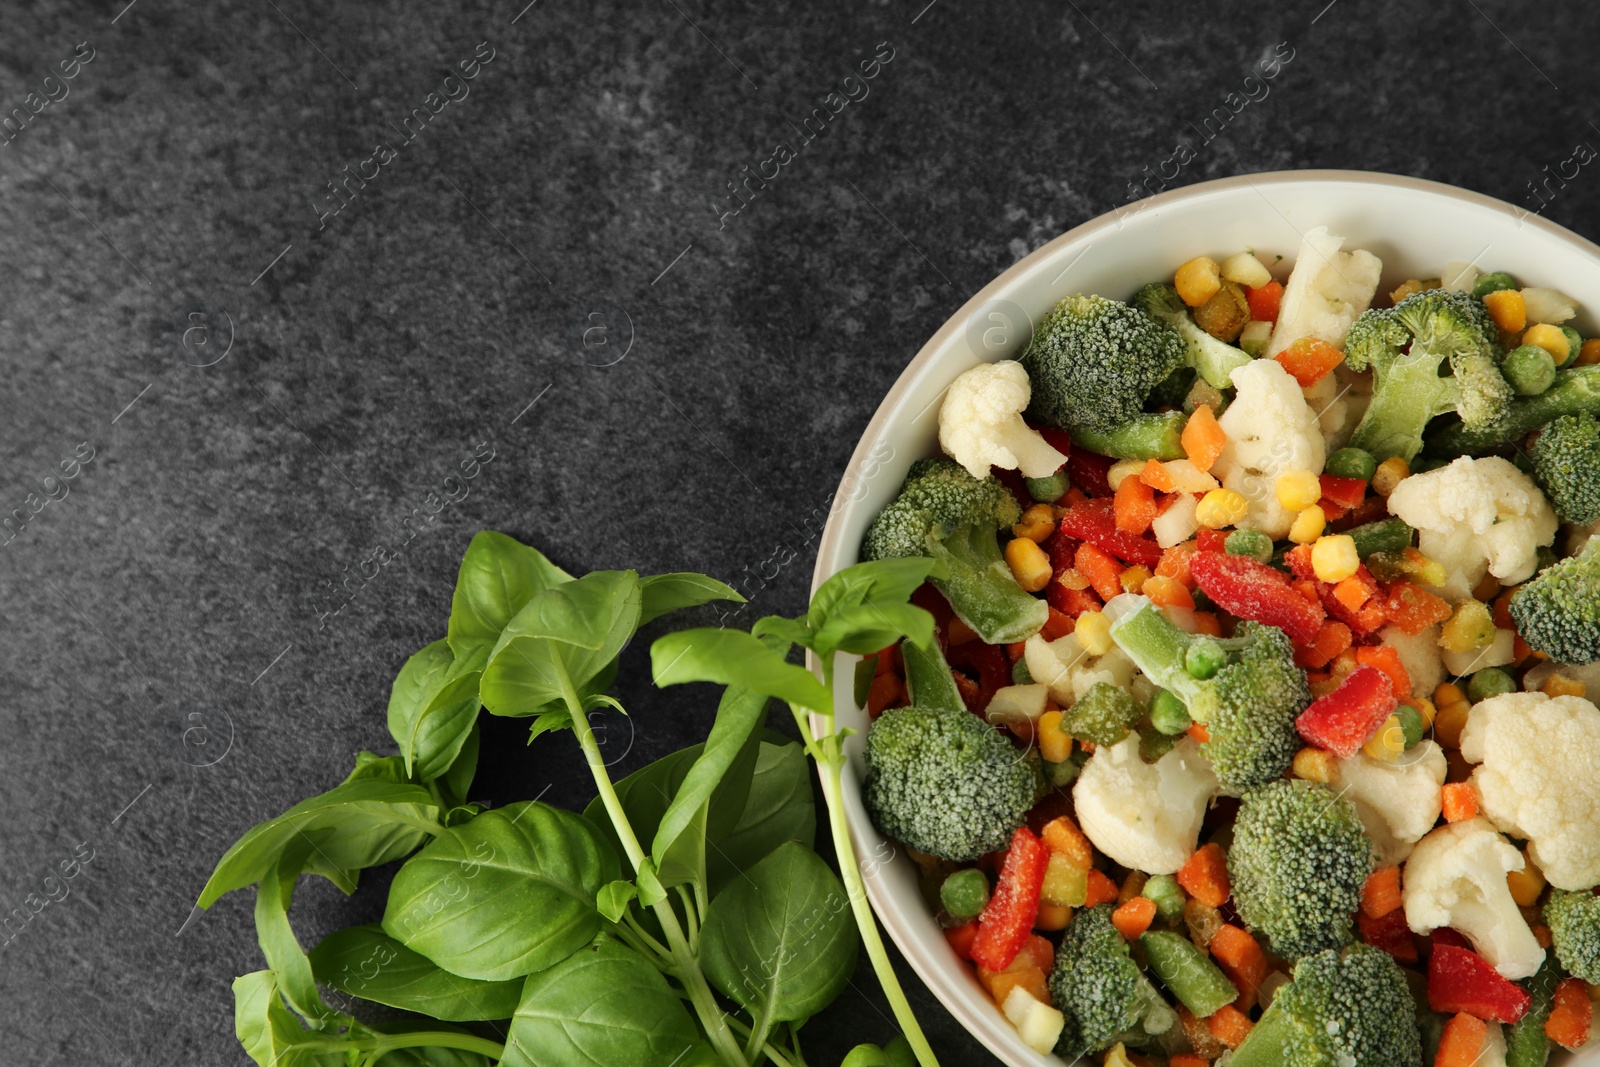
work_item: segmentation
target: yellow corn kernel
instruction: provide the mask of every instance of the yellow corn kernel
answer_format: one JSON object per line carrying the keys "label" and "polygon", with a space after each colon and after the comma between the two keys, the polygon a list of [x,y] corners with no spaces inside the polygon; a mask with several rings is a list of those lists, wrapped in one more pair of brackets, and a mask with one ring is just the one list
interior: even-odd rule
{"label": "yellow corn kernel", "polygon": [[1072,590],[1082,590],[1090,587],[1091,583],[1089,578],[1074,568],[1065,568],[1056,580],[1065,588]]}
{"label": "yellow corn kernel", "polygon": [[1385,460],[1377,466],[1370,484],[1375,494],[1381,497],[1388,497],[1399,483],[1411,473],[1406,459],[1396,456]]}
{"label": "yellow corn kernel", "polygon": [[1537,324],[1527,329],[1521,338],[1521,343],[1535,345],[1548,351],[1558,367],[1565,362],[1569,354],[1569,344],[1566,336],[1559,327],[1549,324]]}
{"label": "yellow corn kernel", "polygon": [[1582,681],[1558,674],[1550,674],[1539,687],[1539,691],[1550,697],[1571,696],[1586,697],[1586,685]]}
{"label": "yellow corn kernel", "polygon": [[1174,285],[1184,303],[1191,307],[1197,307],[1206,303],[1221,289],[1220,269],[1218,263],[1209,256],[1200,256],[1186,262],[1177,268],[1174,278]]}
{"label": "yellow corn kernel", "polygon": [[1323,748],[1307,747],[1299,750],[1293,758],[1293,772],[1296,777],[1325,784],[1333,782],[1338,776],[1337,764],[1334,755]]}
{"label": "yellow corn kernel", "polygon": [[1521,292],[1513,289],[1506,289],[1489,293],[1483,297],[1483,301],[1498,329],[1509,332],[1521,332],[1527,324],[1526,307],[1525,300]]}
{"label": "yellow corn kernel", "polygon": [[1441,628],[1439,643],[1446,651],[1462,653],[1486,646],[1493,640],[1495,628],[1490,609],[1480,601],[1470,599],[1461,603]]}
{"label": "yellow corn kernel", "polygon": [[1360,567],[1361,563],[1353,538],[1345,533],[1319,537],[1312,547],[1312,566],[1318,581],[1336,583],[1354,575]]}
{"label": "yellow corn kernel", "polygon": [[1294,469],[1278,474],[1274,483],[1275,494],[1279,504],[1288,511],[1299,512],[1316,504],[1321,497],[1320,480],[1315,473],[1307,469]]}
{"label": "yellow corn kernel", "polygon": [[1120,580],[1123,590],[1128,593],[1137,594],[1141,592],[1145,582],[1151,577],[1152,573],[1148,567],[1141,565],[1134,565],[1125,569],[1120,576]]}
{"label": "yellow corn kernel", "polygon": [[1047,904],[1041,901],[1034,927],[1037,930],[1048,932],[1063,930],[1070,924],[1074,912],[1073,908],[1067,906]]}
{"label": "yellow corn kernel", "polygon": [[1115,463],[1107,470],[1107,484],[1114,491],[1118,488],[1123,480],[1128,477],[1138,477],[1146,465],[1146,460],[1122,460]]}
{"label": "yellow corn kernel", "polygon": [[1299,512],[1292,524],[1287,537],[1296,544],[1309,544],[1315,542],[1321,535],[1326,525],[1326,514],[1320,506],[1314,504]]}
{"label": "yellow corn kernel", "polygon": [[1095,656],[1105,655],[1112,647],[1109,618],[1101,611],[1088,611],[1079,615],[1075,623],[1074,634],[1079,644],[1088,655]]}
{"label": "yellow corn kernel", "polygon": [[1404,731],[1396,715],[1391,714],[1363,747],[1363,751],[1372,758],[1384,761],[1394,761],[1405,749]]}
{"label": "yellow corn kernel", "polygon": [[1233,489],[1216,489],[1209,492],[1202,498],[1197,506],[1196,519],[1200,526],[1210,529],[1219,529],[1233,524],[1243,519],[1248,512],[1248,502],[1242,494]]}
{"label": "yellow corn kernel", "polygon": [[1430,284],[1419,279],[1408,279],[1389,294],[1391,303],[1397,304],[1410,295],[1437,287],[1437,283]]}
{"label": "yellow corn kernel", "polygon": [[1461,733],[1465,726],[1471,705],[1464,699],[1455,703],[1439,705],[1433,724],[1434,739],[1444,748],[1453,750],[1459,748]]}
{"label": "yellow corn kernel", "polygon": [[1447,682],[1437,686],[1433,693],[1433,700],[1436,706],[1441,708],[1447,705],[1466,700],[1466,693],[1458,684]]}
{"label": "yellow corn kernel", "polygon": [[1053,508],[1049,505],[1036,503],[1025,510],[1022,514],[1019,522],[1012,527],[1012,531],[1015,536],[1041,543],[1054,532],[1056,525]]}
{"label": "yellow corn kernel", "polygon": [[1129,1057],[1124,1043],[1118,1042],[1107,1050],[1101,1062],[1101,1067],[1134,1067],[1133,1061]]}
{"label": "yellow corn kernel", "polygon": [[1591,338],[1583,340],[1575,365],[1582,366],[1600,363],[1600,338]]}
{"label": "yellow corn kernel", "polygon": [[1053,571],[1049,558],[1036,542],[1025,537],[1015,537],[1007,543],[1004,555],[1020,587],[1030,592],[1041,591],[1050,580]]}
{"label": "yellow corn kernel", "polygon": [[1436,705],[1426,697],[1411,697],[1406,700],[1418,713],[1422,721],[1424,731],[1428,730],[1432,725],[1437,713]]}
{"label": "yellow corn kernel", "polygon": [[1070,757],[1074,740],[1061,726],[1062,712],[1058,710],[1044,712],[1035,723],[1035,730],[1040,756],[1045,760],[1052,763],[1063,763]]}
{"label": "yellow corn kernel", "polygon": [[1521,871],[1512,871],[1507,873],[1507,884],[1513,899],[1520,907],[1530,907],[1536,903],[1546,885],[1546,880],[1539,868],[1529,859]]}

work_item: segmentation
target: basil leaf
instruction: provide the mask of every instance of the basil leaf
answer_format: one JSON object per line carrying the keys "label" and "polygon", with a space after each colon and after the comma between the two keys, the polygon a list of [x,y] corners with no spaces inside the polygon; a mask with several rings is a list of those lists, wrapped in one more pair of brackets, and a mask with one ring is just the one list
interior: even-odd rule
{"label": "basil leaf", "polygon": [[269,968],[276,973],[281,992],[288,1005],[314,1029],[325,1030],[340,1020],[340,1016],[326,1007],[317,988],[312,967],[294,933],[287,914],[300,871],[311,848],[311,843],[302,837],[283,852],[282,856],[263,877],[257,891],[254,909],[254,918],[259,943]]}
{"label": "basil leaf", "polygon": [[659,971],[634,951],[603,937],[547,970],[529,976],[509,1032],[501,1067],[671,1067],[700,1042],[695,1025]]}
{"label": "basil leaf", "polygon": [[373,1067],[493,1067],[493,1061],[478,1053],[459,1049],[433,1046],[398,1049],[388,1052],[374,1062]]}
{"label": "basil leaf", "polygon": [[641,577],[642,604],[639,627],[669,612],[704,604],[714,600],[745,602],[745,598],[731,587],[706,575],[689,572],[677,572]]}
{"label": "basil leaf", "polygon": [[620,922],[629,905],[638,895],[637,889],[631,882],[619,879],[603,886],[597,895],[597,909],[609,922]]}
{"label": "basil leaf", "polygon": [[450,767],[434,781],[446,805],[459,808],[466,803],[476,772],[480,747],[480,730],[475,718],[474,723]]}
{"label": "basil leaf", "polygon": [[474,536],[460,564],[447,633],[448,645],[459,658],[479,648],[491,648],[507,624],[534,595],[556,585],[572,581],[572,576],[549,561],[541,552],[494,531],[482,531]]}
{"label": "basil leaf", "polygon": [[786,661],[782,654],[752,634],[730,629],[700,628],[670,633],[656,640],[651,647],[652,668],[656,684],[662,686],[697,681],[707,681],[736,686],[778,698],[800,706],[824,711],[831,710],[832,704],[828,693],[810,671]]}
{"label": "basil leaf", "polygon": [[481,681],[481,699],[493,714],[511,716],[537,714],[572,690],[580,692],[606,670],[637,627],[642,600],[637,575],[631,571],[597,571],[534,595],[507,625],[491,654]]}
{"label": "basil leaf", "polygon": [[[650,853],[665,870],[665,857],[685,830],[698,820],[703,831],[706,827],[706,815],[714,794],[718,793],[716,811],[732,814],[742,810],[757,752],[756,746],[750,743],[765,720],[768,697],[731,686],[726,689],[718,707],[716,718],[704,746],[678,785],[654,832]],[[743,775],[729,774],[742,752],[745,756]]]}
{"label": "basil leaf", "polygon": [[826,656],[839,651],[860,655],[877,651],[905,637],[919,647],[926,647],[933,638],[934,621],[931,612],[906,602],[870,601],[863,604],[841,607],[830,615],[816,630],[812,638],[812,646],[819,656]]}
{"label": "basil leaf", "polygon": [[205,909],[226,893],[260,881],[287,846],[305,834],[315,842],[304,871],[326,876],[346,892],[353,891],[358,870],[398,859],[416,849],[429,835],[439,832],[440,809],[426,789],[419,786],[363,777],[296,804],[283,814],[253,827],[224,854],[196,902]]}
{"label": "basil leaf", "polygon": [[381,757],[369,750],[360,750],[357,755],[355,767],[342,784],[362,779],[375,779],[402,784],[411,782],[403,759],[398,756]]}
{"label": "basil leaf", "polygon": [[346,1067],[348,1061],[344,1051],[348,1043],[331,1036],[305,1030],[298,1019],[285,1007],[278,988],[276,975],[271,970],[261,970],[236,978],[232,986],[234,995],[235,1034],[246,1052],[259,1067]]}
{"label": "basil leaf", "polygon": [[478,686],[487,651],[480,645],[464,656],[454,656],[445,638],[428,645],[408,659],[393,683],[387,714],[388,728],[398,745],[409,774],[426,783],[450,769],[476,722],[479,709]]}
{"label": "basil leaf", "polygon": [[391,1007],[425,1014],[437,1019],[462,1022],[510,1018],[520,999],[522,981],[481,982],[452,974],[388,935],[379,925],[371,924],[337,931],[324,939],[310,952],[310,965],[318,980],[353,996]]}
{"label": "basil leaf", "polygon": [[577,815],[531,801],[485,812],[469,822],[447,830],[403,866],[392,882],[383,921],[384,931],[452,973],[489,982],[514,978],[552,966],[592,940],[603,924],[594,902],[599,888],[620,875],[617,857],[589,821]]}
{"label": "basil leaf", "polygon": [[796,620],[774,615],[761,618],[751,627],[751,635],[761,638],[775,638],[788,644],[809,647],[811,643],[811,629],[804,619]]}
{"label": "basil leaf", "polygon": [[707,851],[707,877],[709,892],[714,895],[740,877],[740,872],[754,865],[781,843],[792,839],[812,848],[816,834],[816,813],[809,765],[802,747],[796,743],[773,744],[762,742],[748,794],[737,823],[726,833],[712,838]]}
{"label": "basil leaf", "polygon": [[928,557],[903,557],[856,564],[833,575],[821,585],[813,596],[806,619],[814,630],[821,630],[838,610],[871,602],[906,603],[938,565]]}

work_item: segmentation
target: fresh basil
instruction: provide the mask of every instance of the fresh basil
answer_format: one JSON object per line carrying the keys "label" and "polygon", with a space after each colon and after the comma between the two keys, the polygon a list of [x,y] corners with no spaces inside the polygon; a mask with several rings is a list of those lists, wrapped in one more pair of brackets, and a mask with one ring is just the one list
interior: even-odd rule
{"label": "fresh basil", "polygon": [[275,972],[284,1001],[313,1029],[327,1029],[338,1024],[342,1018],[326,1008],[317,989],[312,967],[294,933],[287,914],[300,871],[310,850],[310,843],[303,839],[291,846],[263,877],[256,896],[254,915],[259,945],[270,968]]}
{"label": "fresh basil", "polygon": [[306,1031],[299,1020],[284,1006],[274,971],[264,970],[237,977],[233,983],[235,1010],[235,1034],[246,1052],[259,1067],[345,1067],[347,1062],[342,1043],[326,1035]]}
{"label": "fresh basil", "polygon": [[[480,728],[475,721],[449,769],[434,779],[433,784],[440,792],[442,803],[453,808],[458,808],[466,803],[471,785],[476,773],[480,748]],[[448,818],[445,824],[450,825]]]}
{"label": "fresh basil", "polygon": [[396,1008],[422,1013],[437,1019],[460,1022],[510,1018],[520,999],[522,984],[519,978],[489,983],[452,974],[386,933],[378,924],[341,929],[322,940],[308,956],[317,980],[352,996]]}
{"label": "fresh basil", "polygon": [[719,600],[745,602],[745,598],[730,586],[704,575],[690,572],[678,572],[642,577],[640,581],[642,604],[639,622],[640,627],[667,613]]}
{"label": "fresh basil", "polygon": [[479,681],[488,650],[479,644],[463,657],[455,656],[446,639],[437,640],[412,656],[401,669],[392,686],[387,715],[389,730],[399,747],[409,775],[424,783],[449,771],[475,725],[479,709]]}
{"label": "fresh basil", "polygon": [[829,709],[832,705],[828,694],[816,677],[802,667],[787,662],[783,654],[750,633],[727,629],[701,628],[670,633],[656,640],[650,648],[655,683],[660,686],[700,681],[736,686],[758,693],[769,695],[806,708]]}
{"label": "fresh basil", "polygon": [[482,531],[473,537],[459,568],[448,627],[448,645],[458,657],[468,655],[477,648],[492,648],[511,619],[539,592],[573,580],[572,576],[549,561],[542,553],[498,532]]}
{"label": "fresh basil", "polygon": [[493,1067],[493,1061],[480,1054],[458,1049],[438,1047],[399,1048],[386,1053],[373,1062],[373,1067]]}
{"label": "fresh basil", "polygon": [[708,890],[714,895],[727,885],[739,879],[742,871],[758,862],[780,844],[793,839],[811,848],[816,835],[816,814],[810,769],[803,749],[796,743],[775,744],[762,742],[746,800],[735,825],[708,848],[707,863]]}
{"label": "fresh basil", "polygon": [[342,784],[362,779],[377,779],[400,784],[410,783],[411,779],[407,771],[404,759],[399,756],[380,756],[368,750],[362,750],[357,753],[355,766]]}

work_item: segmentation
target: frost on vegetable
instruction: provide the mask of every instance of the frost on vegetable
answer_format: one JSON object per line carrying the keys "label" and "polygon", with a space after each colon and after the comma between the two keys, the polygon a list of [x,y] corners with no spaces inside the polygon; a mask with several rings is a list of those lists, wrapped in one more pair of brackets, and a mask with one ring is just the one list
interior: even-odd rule
{"label": "frost on vegetable", "polygon": [[1083,768],[1072,794],[1082,831],[1097,848],[1122,866],[1152,874],[1175,874],[1194,851],[1208,801],[1218,790],[1217,778],[1194,740],[1186,737],[1158,761],[1149,765],[1140,758],[1138,736],[1131,734],[1116,745],[1098,748]]}
{"label": "frost on vegetable", "polygon": [[1393,866],[1409,857],[1416,842],[1426,835],[1438,819],[1441,811],[1441,788],[1448,772],[1444,752],[1430,739],[1410,747],[1394,761],[1377,760],[1361,752],[1339,763],[1340,790],[1353,802],[1367,832],[1372,839],[1379,866]]}
{"label": "frost on vegetable", "polygon": [[1296,380],[1274,360],[1257,360],[1233,373],[1236,397],[1218,421],[1228,440],[1211,470],[1227,488],[1241,492],[1250,508],[1237,526],[1261,530],[1275,539],[1286,537],[1296,516],[1279,503],[1275,488],[1276,475],[1293,469],[1321,473],[1325,459],[1325,443],[1316,413],[1309,407]]}
{"label": "frost on vegetable", "polygon": [[1026,425],[1021,415],[1031,400],[1031,385],[1022,364],[1009,360],[973,367],[956,378],[949,387],[939,413],[939,439],[941,447],[976,479],[988,476],[991,467],[1019,470],[1025,478],[1045,478],[1060,468],[1067,457],[1048,444],[1040,434]]}
{"label": "frost on vegetable", "polygon": [[1306,232],[1282,298],[1277,323],[1265,353],[1269,359],[1304,337],[1315,337],[1341,349],[1351,322],[1369,307],[1382,274],[1382,261],[1366,250],[1340,251],[1345,238],[1330,234],[1324,225]]}
{"label": "frost on vegetable", "polygon": [[1515,979],[1533,976],[1545,955],[1511,895],[1505,876],[1526,866],[1522,854],[1501,836],[1487,819],[1481,817],[1440,826],[1421,839],[1407,860],[1403,876],[1403,898],[1407,924],[1414,933],[1423,934],[1447,926],[1467,937],[1474,947],[1502,976]]}

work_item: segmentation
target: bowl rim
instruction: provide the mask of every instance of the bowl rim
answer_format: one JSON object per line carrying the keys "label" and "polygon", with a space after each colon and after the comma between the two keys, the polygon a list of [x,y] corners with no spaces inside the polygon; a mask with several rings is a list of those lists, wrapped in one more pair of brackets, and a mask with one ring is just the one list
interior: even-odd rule
{"label": "bowl rim", "polygon": [[[1319,182],[1427,194],[1506,214],[1576,248],[1600,263],[1600,245],[1534,212],[1489,195],[1432,180],[1385,172],[1347,169],[1305,169],[1241,174],[1187,185],[1128,202],[1065,231],[1000,272],[952,312],[906,364],[867,422],[847,463],[833,501],[845,501],[850,495],[852,476],[869,458],[869,450],[885,434],[891,411],[897,407],[921,369],[934,358],[967,323],[971,315],[1064,246],[1095,239],[1145,210],[1248,188],[1267,198],[1263,189]],[[999,1058],[1006,1056],[968,1018],[971,1005],[950,968],[940,967],[922,951],[909,949],[904,942],[911,933],[890,909],[888,891],[878,878],[865,878],[865,889],[873,913],[919,979],[978,1042]],[[842,507],[832,509],[819,539],[811,586],[812,593],[834,573],[829,562],[840,552]],[[863,840],[864,831],[853,817],[843,792],[839,793],[842,814],[859,860],[870,843]],[[820,661],[808,650],[806,666],[820,677]],[[824,729],[823,716],[812,714],[812,729]]]}

